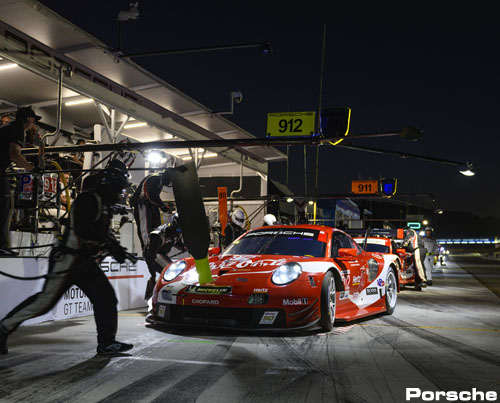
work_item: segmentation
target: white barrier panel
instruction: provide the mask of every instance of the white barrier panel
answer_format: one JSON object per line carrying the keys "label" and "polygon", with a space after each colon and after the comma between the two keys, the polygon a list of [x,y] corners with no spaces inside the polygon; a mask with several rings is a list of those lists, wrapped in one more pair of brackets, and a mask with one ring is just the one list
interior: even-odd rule
{"label": "white barrier panel", "polygon": [[[115,291],[118,301],[118,310],[146,307],[147,303],[144,299],[145,288],[150,275],[145,261],[141,260],[134,264],[128,261],[122,265],[108,256],[101,263],[101,268],[108,278]],[[93,314],[93,307],[86,295],[77,286],[72,286],[63,296],[52,310],[44,315],[25,322],[23,324],[32,324],[50,320],[58,320]],[[0,318],[2,318],[20,303],[30,296],[40,291],[43,286],[44,280],[18,280],[0,275]],[[1,258],[0,263],[0,270],[7,273],[22,277],[33,277],[46,274],[48,269],[48,258]]]}

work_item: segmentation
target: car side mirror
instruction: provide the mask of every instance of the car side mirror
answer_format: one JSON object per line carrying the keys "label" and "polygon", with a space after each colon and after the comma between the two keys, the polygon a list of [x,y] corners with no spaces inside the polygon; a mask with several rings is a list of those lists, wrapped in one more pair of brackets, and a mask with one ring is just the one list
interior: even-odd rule
{"label": "car side mirror", "polygon": [[221,251],[221,248],[219,247],[211,247],[213,248],[209,248],[208,253],[211,256],[219,255]]}
{"label": "car side mirror", "polygon": [[338,250],[338,257],[357,257],[358,252],[357,249],[353,248],[341,248],[339,249]]}

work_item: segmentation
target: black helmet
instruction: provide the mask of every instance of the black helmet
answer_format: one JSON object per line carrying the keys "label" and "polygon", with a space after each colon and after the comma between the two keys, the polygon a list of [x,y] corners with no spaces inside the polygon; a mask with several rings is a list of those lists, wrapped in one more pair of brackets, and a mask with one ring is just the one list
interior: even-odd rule
{"label": "black helmet", "polygon": [[125,190],[129,189],[131,184],[128,179],[129,173],[116,168],[105,168],[95,176],[97,176],[95,186],[96,191],[108,202],[117,203]]}
{"label": "black helmet", "polygon": [[22,121],[23,124],[27,122],[28,118],[31,117],[35,118],[35,121],[39,121],[41,118],[41,116],[35,114],[35,113],[31,106],[26,106],[28,107],[22,107],[17,110],[16,115],[16,121]]}
{"label": "black helmet", "polygon": [[122,171],[127,172],[127,166],[121,160],[115,159],[111,159],[106,166],[106,168],[114,168]]}

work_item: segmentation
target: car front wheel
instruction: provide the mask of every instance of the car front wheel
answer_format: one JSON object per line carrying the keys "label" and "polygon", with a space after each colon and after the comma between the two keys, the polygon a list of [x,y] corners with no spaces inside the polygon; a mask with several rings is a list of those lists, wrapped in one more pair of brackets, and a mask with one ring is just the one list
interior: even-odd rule
{"label": "car front wheel", "polygon": [[336,306],[336,293],[335,280],[333,275],[331,272],[327,272],[323,279],[321,293],[321,314],[320,325],[323,330],[328,331],[332,330],[334,326]]}
{"label": "car front wheel", "polygon": [[396,276],[393,268],[390,268],[387,273],[386,282],[386,313],[390,316],[394,311],[396,306],[397,300],[397,285]]}

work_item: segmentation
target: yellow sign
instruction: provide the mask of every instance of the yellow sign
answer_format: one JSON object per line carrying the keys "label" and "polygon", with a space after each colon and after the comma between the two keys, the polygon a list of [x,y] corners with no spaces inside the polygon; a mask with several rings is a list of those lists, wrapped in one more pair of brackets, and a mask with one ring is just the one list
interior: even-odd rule
{"label": "yellow sign", "polygon": [[352,181],[352,185],[351,192],[355,194],[377,194],[378,192],[378,181],[376,180],[360,180],[358,181]]}
{"label": "yellow sign", "polygon": [[284,112],[282,113],[269,113],[267,121],[267,137],[312,137],[315,133],[315,112]]}

